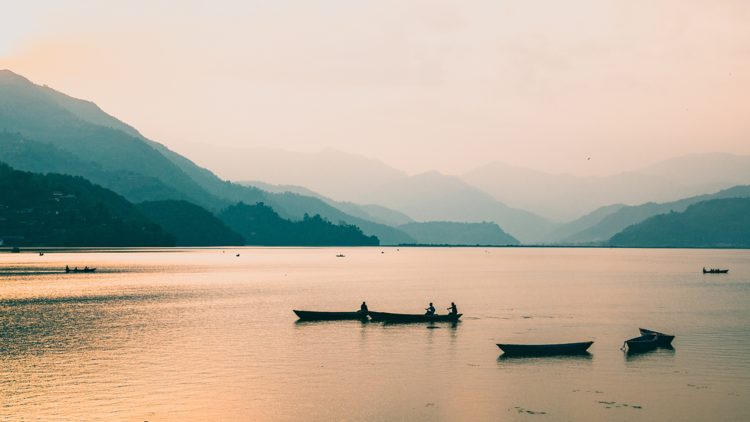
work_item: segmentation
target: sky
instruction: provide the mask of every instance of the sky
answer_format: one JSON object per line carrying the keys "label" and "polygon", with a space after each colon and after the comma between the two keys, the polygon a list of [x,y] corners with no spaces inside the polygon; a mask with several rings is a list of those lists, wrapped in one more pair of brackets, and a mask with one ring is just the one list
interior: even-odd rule
{"label": "sky", "polygon": [[750,1],[702,1],[595,1],[533,0],[521,1],[361,0],[185,1],[0,1],[5,18],[0,28],[0,69],[4,68],[77,98],[89,100],[157,142],[173,147],[184,141],[236,147],[270,147],[311,153],[328,147],[372,157],[412,174],[433,170],[458,175],[494,160],[557,174],[608,175],[642,167],[674,156],[715,151],[750,155]]}

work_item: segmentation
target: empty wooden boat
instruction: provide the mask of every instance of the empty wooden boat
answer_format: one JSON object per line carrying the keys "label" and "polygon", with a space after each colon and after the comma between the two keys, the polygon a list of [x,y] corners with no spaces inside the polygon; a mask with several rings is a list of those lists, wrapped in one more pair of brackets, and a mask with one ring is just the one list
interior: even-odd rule
{"label": "empty wooden boat", "polygon": [[641,335],[643,336],[658,335],[657,341],[657,346],[662,347],[670,346],[675,336],[641,328],[639,328]]}
{"label": "empty wooden boat", "polygon": [[353,312],[322,312],[310,311],[292,310],[298,316],[300,320],[359,320],[366,319],[368,315],[368,312],[363,312],[359,311]]}
{"label": "empty wooden boat", "polygon": [[545,355],[570,354],[584,353],[593,344],[593,340],[588,342],[556,344],[539,344],[535,345],[527,344],[498,344],[496,345],[506,353],[511,354]]}
{"label": "empty wooden boat", "polygon": [[643,335],[645,336],[638,337],[625,341],[629,352],[639,352],[644,351],[651,350],[658,347],[658,335]]}
{"label": "empty wooden boat", "polygon": [[435,314],[431,315],[417,314],[404,314],[369,311],[369,316],[375,321],[398,322],[453,322],[457,321],[463,314],[451,314],[439,315]]}

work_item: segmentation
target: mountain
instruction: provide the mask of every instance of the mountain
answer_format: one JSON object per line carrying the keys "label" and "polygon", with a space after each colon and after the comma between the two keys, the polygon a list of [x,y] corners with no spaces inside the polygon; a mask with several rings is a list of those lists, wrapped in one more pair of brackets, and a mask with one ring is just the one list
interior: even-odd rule
{"label": "mountain", "polygon": [[601,207],[586,215],[563,225],[548,235],[544,242],[553,244],[559,242],[563,239],[567,238],[594,226],[598,224],[608,216],[627,206],[623,204],[614,204],[612,205]]}
{"label": "mountain", "polygon": [[283,219],[271,208],[261,203],[254,205],[246,205],[241,202],[222,211],[218,217],[234,230],[244,236],[248,245],[277,246],[379,246],[379,239],[375,236],[365,236],[357,226],[342,223],[337,225],[317,215],[311,217],[306,214],[301,221],[294,221]]}
{"label": "mountain", "polygon": [[174,235],[163,230],[161,226],[150,220],[122,196],[79,177],[50,173],[45,175],[15,170],[5,164],[0,164],[0,232],[5,245],[16,246],[110,247],[154,246],[174,246],[177,239]]}
{"label": "mountain", "polygon": [[258,181],[236,182],[244,186],[251,186],[272,193],[284,193],[288,192],[316,198],[337,209],[352,216],[378,223],[388,225],[394,227],[414,221],[407,215],[385,207],[373,204],[365,205],[356,204],[352,202],[342,202],[333,200],[304,187],[292,185],[275,185]]}
{"label": "mountain", "polygon": [[147,201],[135,205],[139,210],[152,221],[157,223],[169,232],[176,235],[176,246],[242,246],[246,243],[242,236],[234,232],[210,212],[199,206],[186,201],[164,200],[166,201]]}
{"label": "mountain", "polygon": [[490,195],[477,188],[470,186],[456,177],[443,175],[436,171],[432,171],[402,179],[383,185],[371,191],[362,193],[362,202],[378,204],[405,213],[417,222],[438,221],[467,222],[471,223],[491,221],[497,223],[504,231],[525,244],[539,242],[561,225],[527,211],[511,208],[497,201]]}
{"label": "mountain", "polygon": [[519,245],[518,240],[504,232],[497,224],[491,223],[467,223],[445,222],[432,222],[418,223],[414,222],[399,226],[400,229],[416,239],[419,244],[442,245]]}
{"label": "mountain", "polygon": [[630,206],[622,207],[617,211],[606,216],[597,224],[568,237],[562,239],[557,243],[566,244],[582,244],[606,241],[619,232],[629,226],[640,222],[655,215],[668,213],[672,211],[679,212],[685,211],[689,205],[702,201],[725,198],[750,197],[750,186],[737,186],[711,195],[702,195],[662,204],[649,203],[638,206]]}
{"label": "mountain", "polygon": [[672,211],[667,214],[655,215],[639,223],[628,227],[610,239],[609,244],[613,246],[642,247],[698,247],[702,248],[723,247],[729,247],[750,248],[750,198],[725,198],[698,202],[688,206],[684,212],[678,212]]}
{"label": "mountain", "polygon": [[294,152],[270,148],[237,148],[219,147],[197,143],[181,142],[173,144],[173,148],[199,165],[214,170],[219,177],[227,180],[240,181],[255,180],[278,185],[294,185],[303,186],[320,194],[338,201],[362,202],[357,200],[359,193],[407,176],[405,172],[390,167],[375,159],[327,148],[319,152],[310,153]]}
{"label": "mountain", "polygon": [[144,141],[119,129],[98,125],[82,119],[63,105],[81,104],[76,110],[80,113],[92,113],[92,109],[99,109],[95,105],[68,97],[49,88],[35,85],[27,79],[3,69],[0,73],[0,128],[7,132],[17,132],[33,140],[52,145],[68,152],[82,160],[98,163],[102,169],[110,172],[127,171],[158,179],[167,186],[186,195],[195,203],[211,207],[222,201],[204,189],[178,167]]}
{"label": "mountain", "polygon": [[643,174],[657,176],[674,182],[697,185],[709,183],[739,185],[750,185],[750,156],[743,156],[725,153],[715,153],[691,154],[666,160],[636,171]]}
{"label": "mountain", "polygon": [[[667,177],[668,171],[657,171],[663,168],[658,165],[652,166],[640,172],[627,172],[605,177],[578,177],[568,174],[551,174],[498,162],[495,162],[458,176],[461,180],[490,194],[497,200],[513,207],[528,210],[553,221],[568,222],[587,214],[600,207],[618,203],[636,205],[654,201],[667,202],[697,195],[716,192],[721,189],[736,185],[730,179],[693,177],[689,179],[682,179],[678,177]],[[693,173],[700,174],[693,169]]]}
{"label": "mountain", "polygon": [[185,200],[191,197],[169,186],[156,177],[144,175],[125,170],[111,171],[104,170],[100,164],[83,160],[69,152],[60,149],[52,145],[31,140],[18,133],[0,132],[0,161],[8,164],[19,170],[41,173],[56,173],[82,176],[88,180],[119,193],[132,202],[139,202],[149,200],[170,199]]}
{"label": "mountain", "polygon": [[[262,190],[221,180],[214,174],[162,145],[145,138],[137,130],[107,114],[93,103],[73,98],[47,87],[35,85],[26,79],[7,70],[0,70],[0,137],[0,158],[19,168],[41,172],[59,172],[82,176],[117,192],[134,202],[164,200],[185,200],[215,212],[239,201],[250,203],[262,202],[273,207],[282,218],[302,219],[304,212],[297,212],[292,216]],[[321,213],[324,219],[354,221],[355,217],[346,215],[332,207],[329,215]],[[394,231],[394,239],[412,239],[402,232]],[[311,207],[319,207],[318,200],[311,198]],[[297,205],[304,208],[304,197]],[[305,212],[318,213],[311,210]]]}
{"label": "mountain", "polygon": [[334,222],[344,222],[358,226],[364,233],[378,237],[381,245],[396,245],[404,243],[415,243],[416,241],[412,237],[396,228],[352,216],[339,210],[317,198],[313,198],[291,193],[283,193],[281,194],[267,194],[268,201],[277,205],[272,208],[280,208],[290,215],[289,219],[296,220],[302,220],[305,214],[320,216]]}

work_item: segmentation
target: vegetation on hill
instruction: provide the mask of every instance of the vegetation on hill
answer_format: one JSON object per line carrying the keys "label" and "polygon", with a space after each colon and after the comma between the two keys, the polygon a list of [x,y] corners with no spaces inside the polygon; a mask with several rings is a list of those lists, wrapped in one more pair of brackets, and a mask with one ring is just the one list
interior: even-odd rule
{"label": "vegetation on hill", "polygon": [[0,133],[0,162],[4,162],[18,170],[40,173],[56,173],[81,176],[94,183],[116,192],[132,202],[168,199],[187,200],[189,196],[165,184],[158,178],[124,170],[114,171],[105,171],[99,163],[85,161],[72,154],[53,145],[39,142],[29,139],[19,133],[4,132]]}
{"label": "vegetation on hill", "polygon": [[233,231],[211,213],[200,206],[184,201],[166,200],[164,201],[147,201],[136,205],[143,214],[151,220],[159,224],[166,230],[176,235],[177,239],[176,246],[243,246],[245,242],[244,238]]}
{"label": "vegetation on hill", "polygon": [[681,212],[687,209],[689,205],[702,201],[725,198],[744,197],[750,197],[750,186],[736,186],[716,193],[697,196],[663,204],[649,203],[637,206],[625,206],[606,216],[596,224],[575,234],[562,239],[558,243],[565,244],[582,244],[594,242],[606,242],[613,236],[629,226],[640,222],[652,216],[672,212],[670,211]]}
{"label": "vegetation on hill", "polygon": [[423,223],[409,223],[398,227],[413,237],[421,244],[444,245],[520,245],[519,241],[502,230],[497,224],[484,222],[478,223],[433,222],[427,222]]}
{"label": "vegetation on hill", "polygon": [[317,215],[311,217],[306,214],[301,221],[293,221],[281,218],[272,208],[260,202],[255,205],[247,205],[243,203],[239,203],[222,211],[218,216],[223,221],[235,231],[244,237],[247,245],[278,246],[376,246],[380,243],[376,236],[365,236],[357,226],[347,224],[342,222],[337,225]]}
{"label": "vegetation on hill", "polygon": [[119,195],[82,178],[52,173],[45,175],[14,170],[10,166],[0,163],[0,235],[6,246],[79,246],[83,247],[154,246],[175,246],[176,237],[148,219],[135,206]]}
{"label": "vegetation on hill", "polygon": [[285,193],[281,194],[268,194],[268,201],[274,209],[283,209],[290,215],[292,220],[301,220],[305,214],[313,215],[317,214],[331,221],[344,221],[347,223],[355,225],[360,228],[363,232],[377,237],[382,245],[396,245],[404,243],[415,243],[416,241],[411,236],[396,228],[352,216],[339,210],[317,198],[313,198],[291,193]]}
{"label": "vegetation on hill", "polygon": [[9,132],[18,132],[33,140],[53,145],[86,161],[96,162],[105,171],[127,171],[157,178],[166,185],[190,197],[192,202],[218,209],[215,204],[219,199],[204,189],[177,166],[143,140],[117,129],[92,123],[82,119],[66,107],[78,102],[90,104],[70,97],[64,102],[50,94],[51,89],[35,85],[26,79],[9,71],[0,71],[0,127]]}
{"label": "vegetation on hill", "polygon": [[727,198],[699,202],[691,205],[683,212],[674,212],[653,216],[637,224],[630,226],[610,239],[609,243],[613,246],[648,247],[740,247],[745,248],[750,247],[750,198]]}

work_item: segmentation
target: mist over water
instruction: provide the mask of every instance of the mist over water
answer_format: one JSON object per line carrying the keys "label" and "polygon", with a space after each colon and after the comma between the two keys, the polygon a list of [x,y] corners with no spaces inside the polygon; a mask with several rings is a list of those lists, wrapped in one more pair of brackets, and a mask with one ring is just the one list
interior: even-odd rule
{"label": "mist over water", "polygon": [[[725,421],[750,419],[750,250],[460,248],[239,248],[123,253],[0,254],[0,420],[126,420],[131,421],[360,420],[387,421],[520,420]],[[459,323],[393,324],[354,321],[298,322],[292,310],[355,311],[364,300],[372,311],[419,313],[432,301],[442,314],[453,300],[464,315]],[[569,357],[505,357],[495,343],[556,343],[595,341],[588,354]],[[676,335],[672,348],[634,355],[619,350],[624,340],[638,336],[639,326]],[[64,265],[98,267],[94,274],[64,274]],[[729,275],[701,274],[703,268],[730,268]]]}

